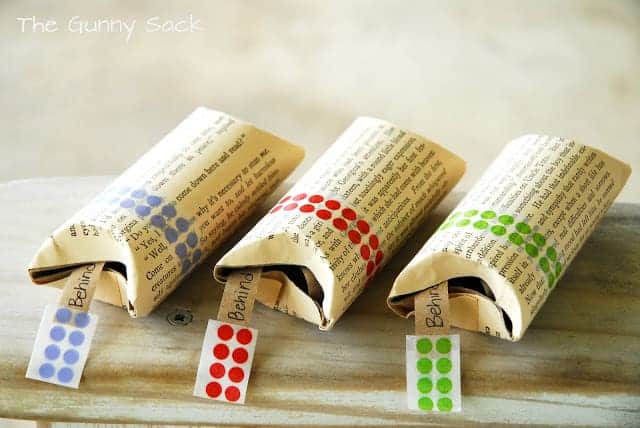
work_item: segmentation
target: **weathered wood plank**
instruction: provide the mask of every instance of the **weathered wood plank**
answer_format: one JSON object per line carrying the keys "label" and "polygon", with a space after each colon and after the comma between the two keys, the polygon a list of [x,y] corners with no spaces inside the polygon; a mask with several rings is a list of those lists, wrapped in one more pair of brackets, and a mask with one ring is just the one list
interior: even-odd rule
{"label": "weathered wood plank", "polygon": [[[91,422],[241,425],[250,424],[299,425],[353,425],[532,424],[553,425],[640,426],[640,205],[616,204],[577,257],[521,342],[513,343],[458,330],[463,342],[463,413],[455,415],[416,415],[406,411],[404,376],[404,335],[412,332],[413,323],[394,316],[384,302],[393,279],[460,196],[453,194],[344,316],[333,331],[321,332],[311,325],[260,306],[255,309],[254,324],[259,325],[260,337],[246,406],[225,405],[191,397],[201,342],[207,319],[215,316],[222,289],[213,282],[210,269],[221,252],[213,256],[147,319],[130,319],[123,310],[97,302],[91,309],[102,317],[80,388],[77,392],[23,378],[43,305],[56,300],[59,290],[29,285],[25,267],[42,239],[106,184],[108,177],[29,180],[0,185],[0,236],[4,246],[0,259],[0,320],[0,417]],[[172,326],[165,318],[177,308],[190,310],[195,318],[187,326]]]}

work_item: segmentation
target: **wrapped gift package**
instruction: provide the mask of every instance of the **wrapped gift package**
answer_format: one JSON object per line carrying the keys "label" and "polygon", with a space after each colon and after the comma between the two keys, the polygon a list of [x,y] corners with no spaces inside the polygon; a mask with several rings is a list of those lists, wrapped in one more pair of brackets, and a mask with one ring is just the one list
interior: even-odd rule
{"label": "wrapped gift package", "polygon": [[629,166],[594,148],[565,139],[541,135],[526,135],[509,143],[480,179],[396,279],[388,298],[388,305],[399,315],[407,317],[413,313],[416,293],[448,280],[452,324],[466,329],[478,331],[511,340],[519,340],[580,249],[621,190],[630,174]]}
{"label": "wrapped gift package", "polygon": [[379,270],[392,256],[430,211],[457,184],[465,169],[465,162],[444,148],[420,136],[384,121],[372,118],[359,118],[349,127],[300,180],[216,265],[214,274],[222,283],[233,270],[245,267],[260,267],[262,271],[256,298],[268,306],[316,324],[323,330],[331,328]]}
{"label": "wrapped gift package", "polygon": [[231,233],[291,172],[303,158],[303,150],[250,124],[223,113],[199,107],[179,125],[76,214],[52,233],[43,243],[28,268],[30,277],[35,283],[63,287],[65,279],[76,266],[99,261],[106,262],[96,290],[96,298],[126,308],[132,316],[145,316],[175,289],[179,282]]}

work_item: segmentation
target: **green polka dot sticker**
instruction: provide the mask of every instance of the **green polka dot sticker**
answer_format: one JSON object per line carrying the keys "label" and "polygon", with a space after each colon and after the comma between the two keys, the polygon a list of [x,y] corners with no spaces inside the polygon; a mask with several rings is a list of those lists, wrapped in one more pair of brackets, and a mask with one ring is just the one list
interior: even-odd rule
{"label": "green polka dot sticker", "polygon": [[552,243],[550,243],[546,236],[538,231],[525,221],[518,220],[514,216],[507,213],[502,214],[489,209],[482,210],[473,208],[454,212],[445,220],[438,230],[457,229],[465,228],[469,231],[474,231],[480,233],[487,233],[494,237],[503,239],[519,249],[528,257],[534,260],[534,264],[545,277],[549,288],[553,288],[561,274],[562,270],[558,252]]}
{"label": "green polka dot sticker", "polygon": [[[407,336],[406,341],[407,364],[406,368],[408,408],[420,412],[436,412],[449,413],[461,410],[460,354],[460,340],[458,335],[430,335],[426,336]],[[488,211],[480,213],[485,218],[496,218],[495,213]],[[471,216],[478,214],[471,211],[459,214],[460,217]]]}

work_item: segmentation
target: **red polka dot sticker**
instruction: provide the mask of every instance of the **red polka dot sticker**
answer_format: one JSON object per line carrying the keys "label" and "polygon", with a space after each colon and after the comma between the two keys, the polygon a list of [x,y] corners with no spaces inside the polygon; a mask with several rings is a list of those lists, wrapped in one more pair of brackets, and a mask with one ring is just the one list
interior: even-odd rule
{"label": "red polka dot sticker", "polygon": [[256,329],[215,320],[209,320],[201,353],[193,396],[239,404],[244,404],[258,333]]}
{"label": "red polka dot sticker", "polygon": [[352,208],[348,207],[346,203],[318,194],[301,192],[285,196],[270,210],[271,214],[284,212],[301,213],[314,216],[318,219],[325,221],[347,238],[356,252],[360,254],[362,261],[366,266],[364,270],[369,280],[378,271],[383,260],[383,252],[377,249],[380,244],[378,236],[373,232],[370,223],[361,216]]}

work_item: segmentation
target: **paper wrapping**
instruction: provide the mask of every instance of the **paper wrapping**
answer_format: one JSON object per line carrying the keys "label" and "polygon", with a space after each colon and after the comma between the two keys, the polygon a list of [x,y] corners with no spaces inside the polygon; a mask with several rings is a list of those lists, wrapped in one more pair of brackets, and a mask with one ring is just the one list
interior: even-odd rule
{"label": "paper wrapping", "polygon": [[268,306],[316,324],[323,330],[330,329],[365,287],[379,269],[385,264],[431,209],[452,189],[464,172],[465,164],[460,158],[435,143],[387,122],[372,118],[358,118],[337,140],[290,191],[215,266],[214,275],[223,282],[230,271],[244,267],[261,267],[263,271],[256,298]]}
{"label": "paper wrapping", "polygon": [[397,278],[388,297],[388,305],[399,315],[407,317],[413,313],[413,294],[449,279],[451,319],[453,325],[515,341],[519,340],[586,240],[618,195],[630,174],[629,166],[596,149],[566,139],[537,135],[527,135],[509,143],[481,178]]}
{"label": "paper wrapping", "polygon": [[126,308],[132,316],[145,316],[174,290],[180,281],[218,246],[291,172],[303,158],[303,149],[224,113],[202,108],[198,108],[94,199],[48,237],[37,252],[28,269],[34,283],[63,287],[64,280],[75,266],[98,261],[107,261],[96,291],[96,298]]}

